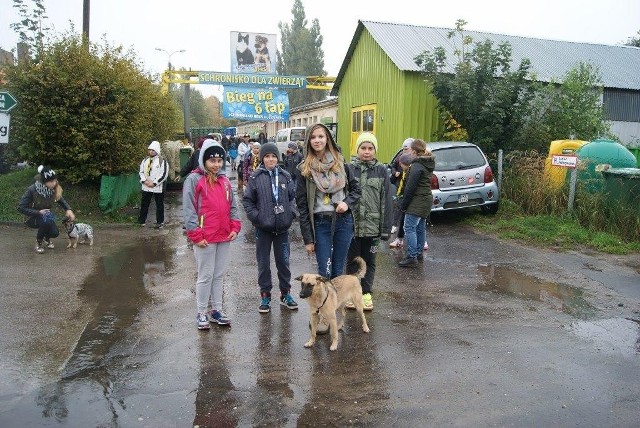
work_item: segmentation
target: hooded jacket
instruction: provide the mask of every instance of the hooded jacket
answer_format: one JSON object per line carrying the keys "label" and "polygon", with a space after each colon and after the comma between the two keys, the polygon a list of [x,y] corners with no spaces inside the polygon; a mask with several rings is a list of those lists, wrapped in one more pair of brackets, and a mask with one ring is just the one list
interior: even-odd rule
{"label": "hooded jacket", "polygon": [[[275,181],[270,172],[262,165],[250,175],[243,197],[243,204],[247,217],[256,228],[276,234],[287,232],[297,215],[295,196],[295,190],[290,174],[276,165],[274,169],[278,179],[278,196],[276,201],[273,192]],[[285,210],[277,215],[274,210],[276,205],[280,206]]]}
{"label": "hooded jacket", "polygon": [[392,220],[392,193],[389,189],[390,183],[386,166],[380,163],[375,159],[371,161],[363,161],[355,158],[352,162],[354,169],[354,175],[361,188],[361,196],[353,210],[354,220],[354,237],[380,237],[387,239],[390,233]]}
{"label": "hooded jacket", "polygon": [[[300,226],[303,239],[305,245],[315,242],[315,227],[313,214],[317,187],[312,177],[303,177],[302,172],[303,162],[296,168],[296,201],[300,217]],[[345,197],[343,200],[348,206],[352,215],[351,211],[361,196],[361,190],[357,180],[355,179],[351,164],[345,163],[344,165],[346,176]],[[303,151],[303,161],[311,148],[310,142],[311,136],[310,128],[316,125],[315,124],[307,129]],[[331,144],[338,153],[340,151],[329,130],[326,126],[320,124],[325,130],[328,136],[328,140],[327,144]]]}
{"label": "hooded jacket", "polygon": [[435,159],[433,155],[429,154],[418,157],[413,160],[407,173],[401,206],[401,209],[407,213],[421,217],[428,218],[430,214],[432,203],[431,179],[435,165]]}
{"label": "hooded jacket", "polygon": [[183,184],[183,208],[184,224],[187,235],[192,242],[197,243],[204,239],[210,243],[216,243],[229,241],[228,235],[233,231],[239,233],[241,229],[241,224],[234,192],[229,181],[221,167],[212,186],[208,183],[204,165],[203,156],[207,149],[214,145],[223,147],[212,139],[204,142],[199,154],[199,167],[188,175]]}
{"label": "hooded jacket", "polygon": [[[148,156],[144,158],[140,165],[139,173],[140,181],[142,185],[142,191],[157,193],[162,193],[163,189],[163,183],[167,180],[169,170],[167,162],[161,156],[161,147],[159,141],[153,141],[147,148],[156,151],[156,156],[152,157]],[[156,186],[150,187],[143,183],[148,179],[151,179]]]}

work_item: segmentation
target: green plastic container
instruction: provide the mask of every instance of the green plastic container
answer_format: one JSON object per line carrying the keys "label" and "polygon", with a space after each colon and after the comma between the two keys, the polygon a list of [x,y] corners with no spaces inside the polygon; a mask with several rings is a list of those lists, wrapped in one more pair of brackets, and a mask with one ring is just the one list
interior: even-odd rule
{"label": "green plastic container", "polygon": [[637,168],[637,161],[634,155],[625,147],[621,144],[611,140],[599,139],[587,143],[576,151],[579,161],[577,176],[578,182],[584,190],[593,193],[603,190],[604,186],[604,180],[601,172],[606,169],[617,168]]}
{"label": "green plastic container", "polygon": [[620,204],[624,204],[640,213],[640,168],[612,168],[602,172],[605,184],[604,188],[607,193],[613,202]]}
{"label": "green plastic container", "polygon": [[193,151],[190,147],[184,147],[180,149],[180,154],[179,152],[180,158],[180,167],[181,169],[186,165],[190,158]]}
{"label": "green plastic container", "polygon": [[639,168],[640,168],[640,147],[628,147],[628,150],[635,156],[636,160],[636,167]]}

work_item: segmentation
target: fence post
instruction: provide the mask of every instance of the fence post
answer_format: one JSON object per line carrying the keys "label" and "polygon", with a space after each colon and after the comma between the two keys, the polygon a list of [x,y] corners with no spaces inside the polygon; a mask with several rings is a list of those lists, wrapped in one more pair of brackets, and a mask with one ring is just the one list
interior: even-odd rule
{"label": "fence post", "polygon": [[577,168],[571,168],[570,177],[569,189],[568,206],[568,213],[572,213],[574,204],[576,187],[577,179]]}
{"label": "fence post", "polygon": [[503,150],[499,148],[498,155],[498,189],[501,189],[501,185],[503,170]]}

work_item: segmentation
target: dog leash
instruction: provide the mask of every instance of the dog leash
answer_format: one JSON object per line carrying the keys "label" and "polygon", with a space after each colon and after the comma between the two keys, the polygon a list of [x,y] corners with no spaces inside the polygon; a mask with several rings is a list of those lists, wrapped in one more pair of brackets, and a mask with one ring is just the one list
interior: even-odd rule
{"label": "dog leash", "polygon": [[[319,314],[320,309],[323,307],[327,300],[329,295],[329,292],[327,291],[326,295],[322,303],[318,308],[316,311],[317,314]],[[337,291],[333,285],[331,282],[331,286],[335,289],[333,290],[337,292]]]}

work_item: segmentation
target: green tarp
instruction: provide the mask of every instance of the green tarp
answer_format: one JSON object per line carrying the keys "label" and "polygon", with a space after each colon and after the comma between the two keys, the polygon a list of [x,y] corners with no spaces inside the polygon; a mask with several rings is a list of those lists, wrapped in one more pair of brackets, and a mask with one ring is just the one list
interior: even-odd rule
{"label": "green tarp", "polygon": [[126,205],[131,196],[135,194],[139,194],[141,190],[141,186],[138,173],[128,174],[129,175],[111,176],[102,175],[101,180],[99,203],[100,209],[105,213],[109,213]]}

